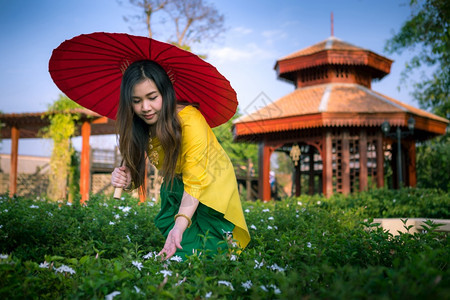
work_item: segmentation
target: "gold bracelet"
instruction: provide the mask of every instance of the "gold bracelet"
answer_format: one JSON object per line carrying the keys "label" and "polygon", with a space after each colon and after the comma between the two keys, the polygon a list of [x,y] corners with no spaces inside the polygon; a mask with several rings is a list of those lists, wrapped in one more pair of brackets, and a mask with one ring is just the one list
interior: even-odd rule
{"label": "gold bracelet", "polygon": [[191,218],[190,219],[187,215],[183,214],[177,214],[174,216],[174,220],[175,222],[177,218],[181,216],[182,217],[183,217],[188,221],[188,225],[187,228],[189,228],[190,227],[192,223]]}

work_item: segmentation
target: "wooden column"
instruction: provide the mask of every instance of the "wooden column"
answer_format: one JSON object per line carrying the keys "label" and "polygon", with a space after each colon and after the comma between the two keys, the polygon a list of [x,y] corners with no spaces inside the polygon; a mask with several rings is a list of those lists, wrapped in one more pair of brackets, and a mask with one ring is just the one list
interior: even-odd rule
{"label": "wooden column", "polygon": [[90,146],[89,142],[91,131],[91,124],[86,120],[82,125],[81,129],[82,139],[81,159],[80,176],[80,185],[81,203],[84,204],[89,199],[90,181]]}
{"label": "wooden column", "polygon": [[297,166],[294,166],[295,172],[295,183],[294,181],[295,187],[295,196],[297,196],[297,197],[301,195],[301,158],[300,158],[298,162]]}
{"label": "wooden column", "polygon": [[416,187],[417,183],[416,168],[416,147],[415,142],[414,140],[410,140],[409,142],[408,140],[408,151],[407,164],[408,180],[407,184],[411,187]]}
{"label": "wooden column", "polygon": [[367,158],[367,134],[365,130],[360,131],[359,144],[359,191],[363,191],[367,190],[368,180]]}
{"label": "wooden column", "polygon": [[269,178],[270,168],[270,157],[273,150],[263,142],[259,146],[259,179],[258,183],[259,197],[262,201],[268,201],[271,199],[270,186]]}
{"label": "wooden column", "polygon": [[383,138],[381,130],[376,136],[376,172],[377,180],[376,178],[377,187],[380,188],[384,187],[384,157],[383,142]]}
{"label": "wooden column", "polygon": [[325,134],[324,139],[322,155],[323,168],[322,172],[323,184],[323,194],[328,197],[332,195],[333,191],[332,178],[332,138],[331,133],[327,131]]}
{"label": "wooden column", "polygon": [[146,201],[147,193],[148,175],[148,159],[146,159],[145,163],[146,165],[144,175],[144,180],[143,184],[139,190],[139,203],[143,203]]}
{"label": "wooden column", "polygon": [[349,194],[350,192],[350,155],[349,138],[349,134],[348,130],[344,130],[343,132],[342,139],[342,162],[341,166],[342,170],[342,193],[345,194]]}
{"label": "wooden column", "polygon": [[313,146],[310,145],[309,148],[309,194],[312,195],[314,194],[314,172],[314,150]]}
{"label": "wooden column", "polygon": [[11,144],[10,165],[9,188],[9,195],[10,197],[14,196],[17,192],[17,188],[18,156],[18,143],[20,135],[20,133],[19,129],[15,126],[11,127]]}

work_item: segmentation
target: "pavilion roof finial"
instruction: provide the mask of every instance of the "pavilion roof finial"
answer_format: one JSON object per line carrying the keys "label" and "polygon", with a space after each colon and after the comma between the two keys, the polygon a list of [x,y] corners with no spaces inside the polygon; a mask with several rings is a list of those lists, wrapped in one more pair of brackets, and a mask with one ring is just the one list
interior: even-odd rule
{"label": "pavilion roof finial", "polygon": [[333,12],[331,12],[331,35],[333,38],[334,34],[334,19]]}

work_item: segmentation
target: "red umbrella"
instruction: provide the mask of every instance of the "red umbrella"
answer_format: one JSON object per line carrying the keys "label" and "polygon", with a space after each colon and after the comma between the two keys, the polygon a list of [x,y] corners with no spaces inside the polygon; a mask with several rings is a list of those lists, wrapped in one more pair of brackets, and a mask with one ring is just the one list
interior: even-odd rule
{"label": "red umbrella", "polygon": [[65,41],[53,51],[49,64],[49,71],[54,82],[68,97],[84,107],[115,120],[119,101],[120,87],[123,73],[130,64],[139,60],[151,60],[160,64],[167,72],[173,84],[178,100],[198,103],[199,108],[209,125],[213,127],[223,124],[235,114],[238,104],[236,94],[229,81],[217,71],[215,67],[190,52],[181,49],[175,46],[152,39],[144,37],[118,33],[99,33],[84,34]]}

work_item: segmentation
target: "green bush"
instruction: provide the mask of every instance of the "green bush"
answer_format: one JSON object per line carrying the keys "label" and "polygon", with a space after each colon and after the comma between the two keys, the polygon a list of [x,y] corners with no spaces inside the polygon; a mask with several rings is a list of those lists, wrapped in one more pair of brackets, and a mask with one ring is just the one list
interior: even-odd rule
{"label": "green bush", "polygon": [[[226,250],[211,258],[206,258],[204,253],[195,253],[182,262],[174,260],[162,262],[154,256],[164,245],[164,239],[154,225],[153,220],[160,207],[153,202],[138,205],[136,199],[127,197],[117,200],[104,196],[92,196],[87,205],[55,203],[40,199],[11,198],[3,196],[0,201],[0,298],[5,299],[104,299],[108,295],[117,299],[215,299],[219,298],[234,299],[325,299],[449,299],[450,291],[449,248],[448,235],[434,231],[435,225],[428,223],[427,234],[402,234],[394,236],[365,219],[389,214],[390,210],[397,209],[394,214],[423,213],[410,207],[414,203],[419,207],[426,207],[425,215],[436,210],[435,215],[448,215],[442,203],[448,203],[448,195],[421,190],[408,190],[398,191],[379,190],[346,197],[337,195],[330,198],[304,196],[276,202],[244,202],[243,206],[252,239],[248,247],[238,255],[234,248]],[[432,210],[425,204],[430,200],[435,204]]]}

